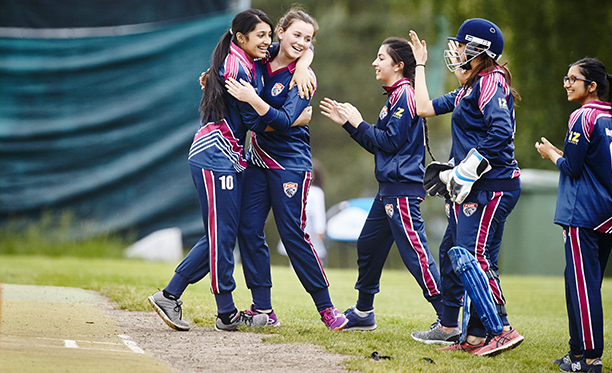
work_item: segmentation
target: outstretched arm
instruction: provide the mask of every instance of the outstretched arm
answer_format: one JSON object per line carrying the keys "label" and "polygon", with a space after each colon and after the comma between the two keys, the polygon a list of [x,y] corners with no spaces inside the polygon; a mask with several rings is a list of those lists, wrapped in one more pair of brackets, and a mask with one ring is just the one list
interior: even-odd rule
{"label": "outstretched arm", "polygon": [[416,63],[415,76],[415,95],[417,110],[417,114],[422,117],[431,117],[436,115],[432,102],[430,99],[426,84],[425,73],[425,64],[427,60],[427,54],[426,43],[424,40],[420,40],[415,32],[411,30],[410,33],[411,42],[408,43],[412,48]]}

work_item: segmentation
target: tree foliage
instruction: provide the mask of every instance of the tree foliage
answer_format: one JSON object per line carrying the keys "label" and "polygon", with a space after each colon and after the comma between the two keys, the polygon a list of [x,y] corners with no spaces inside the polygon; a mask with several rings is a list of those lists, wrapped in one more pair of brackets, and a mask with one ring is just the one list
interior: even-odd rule
{"label": "tree foliage", "polygon": [[[305,0],[298,5],[318,20],[320,28],[315,45],[315,59],[312,66],[318,78],[318,89],[312,103],[314,111],[311,125],[313,156],[321,160],[328,173],[326,189],[328,205],[350,198],[375,195],[377,186],[373,173],[374,166],[373,157],[359,146],[337,125],[319,114],[318,103],[324,96],[356,105],[368,123],[374,123],[385,100],[371,64],[382,41],[389,36],[408,37],[409,30],[413,29],[428,43],[429,59],[427,66],[428,86],[432,98],[457,87],[456,79],[443,65],[442,50],[446,48],[446,37],[454,35],[464,19],[478,17],[490,19],[501,28],[506,41],[501,62],[506,62],[513,75],[512,84],[522,96],[516,107],[517,129],[515,141],[517,159],[521,168],[550,168],[555,166],[541,160],[533,145],[541,136],[545,136],[558,146],[562,146],[569,114],[578,107],[576,103],[567,103],[561,79],[567,72],[569,64],[586,56],[599,58],[612,73],[612,5],[609,0],[543,0],[539,1],[463,0],[406,1],[394,0],[369,1],[359,0],[331,0],[325,1]],[[429,119],[432,148],[437,158],[445,160],[450,148],[450,115]],[[294,3],[282,0],[252,0],[252,7],[262,9],[274,20],[279,19]]]}

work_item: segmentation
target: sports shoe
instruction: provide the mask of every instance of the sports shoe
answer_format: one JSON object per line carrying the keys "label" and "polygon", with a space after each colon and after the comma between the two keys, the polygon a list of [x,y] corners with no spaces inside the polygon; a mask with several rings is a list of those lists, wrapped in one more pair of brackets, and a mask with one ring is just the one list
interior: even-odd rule
{"label": "sports shoe", "polygon": [[478,351],[485,346],[485,342],[484,340],[477,345],[473,345],[467,342],[460,343],[458,342],[448,346],[441,348],[437,349],[440,351],[461,351],[473,354],[477,354]]}
{"label": "sports shoe", "polygon": [[344,314],[343,314],[334,307],[330,307],[320,311],[321,319],[325,324],[325,325],[332,330],[341,330],[347,325],[348,321]]}
{"label": "sports shoe", "polygon": [[561,371],[572,372],[586,372],[601,373],[603,370],[603,365],[601,360],[599,359],[594,360],[591,364],[587,364],[585,358],[581,358],[580,360],[574,362],[568,363],[563,363],[559,366]]}
{"label": "sports shoe", "polygon": [[502,331],[502,333],[488,338],[485,342],[485,346],[475,353],[475,355],[482,356],[492,356],[500,353],[507,350],[512,349],[518,346],[525,339],[515,329],[511,327],[509,331]]}
{"label": "sports shoe", "polygon": [[429,331],[419,331],[411,333],[412,338],[417,341],[422,342],[428,344],[444,344],[449,345],[460,342],[461,331],[457,328],[452,329],[450,332],[445,331],[438,322],[435,322]]}
{"label": "sports shoe", "polygon": [[368,316],[362,317],[355,313],[355,305],[345,311],[344,314],[348,321],[346,325],[343,330],[346,331],[351,331],[356,330],[367,331],[376,330],[377,326],[375,318],[375,315],[373,311],[369,312]]}
{"label": "sports shoe", "polygon": [[190,325],[186,321],[182,320],[182,307],[183,302],[179,299],[173,300],[166,298],[161,290],[148,297],[148,300],[152,307],[167,325],[176,330],[182,331],[186,331],[190,329]]}
{"label": "sports shoe", "polygon": [[582,355],[577,357],[570,353],[572,352],[568,352],[568,354],[561,358],[556,359],[555,358],[554,363],[558,365],[563,364],[569,364],[571,363],[579,360],[582,359]]}
{"label": "sports shoe", "polygon": [[256,310],[254,309],[254,305],[252,304],[250,308],[244,311],[244,313],[253,316],[259,314],[266,314],[268,317],[267,326],[271,326],[276,327],[280,326],[280,322],[279,322],[277,317],[274,312],[274,310],[272,310],[268,313],[264,313]]}
{"label": "sports shoe", "polygon": [[254,315],[248,314],[244,311],[236,311],[235,315],[230,319],[230,323],[226,324],[217,316],[215,327],[216,331],[233,331],[237,330],[239,326],[244,325],[249,327],[256,326],[266,326],[268,323],[268,317],[266,314],[262,314],[258,313]]}

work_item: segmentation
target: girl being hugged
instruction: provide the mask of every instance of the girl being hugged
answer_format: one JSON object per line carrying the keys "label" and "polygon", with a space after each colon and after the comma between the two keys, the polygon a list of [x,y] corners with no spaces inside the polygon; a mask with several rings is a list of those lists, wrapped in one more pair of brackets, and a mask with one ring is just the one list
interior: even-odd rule
{"label": "girl being hugged", "polygon": [[[602,357],[604,345],[604,326],[601,287],[603,276],[612,246],[612,75],[607,73],[604,64],[595,59],[585,58],[572,64],[563,80],[568,101],[580,103],[581,107],[571,114],[563,153],[543,137],[534,145],[543,158],[551,160],[560,171],[558,194],[554,222],[562,227],[565,246],[566,268],[564,273],[570,338],[570,351],[565,357],[554,360],[562,371],[577,372],[603,372]],[[607,101],[603,98],[608,89]]]}
{"label": "girl being hugged", "polygon": [[236,99],[227,93],[224,82],[229,78],[247,80],[257,91],[261,91],[263,84],[261,65],[257,60],[266,57],[268,48],[271,44],[272,24],[266,14],[256,8],[237,13],[232,22],[232,28],[223,35],[213,53],[211,65],[200,105],[201,123],[192,143],[188,159],[192,175],[198,194],[206,233],[196,244],[176,269],[173,277],[165,288],[149,297],[150,304],[170,327],[179,330],[187,330],[191,327],[182,318],[182,302],[179,298],[189,284],[195,283],[210,273],[211,286],[217,305],[216,329],[226,331],[236,330],[239,325],[265,325],[269,322],[266,314],[254,315],[238,310],[234,305],[232,291],[236,288],[233,276],[234,264],[233,253],[237,236],[242,188],[242,174],[247,165],[243,155],[243,148],[247,130],[264,131],[267,125],[260,121],[251,121],[257,114],[251,106]]}
{"label": "girl being hugged", "polygon": [[420,205],[426,194],[422,184],[425,166],[425,151],[427,140],[427,132],[423,119],[417,116],[414,92],[411,82],[415,75],[415,58],[407,40],[399,38],[387,38],[383,42],[373,63],[377,79],[385,84],[383,87],[388,98],[379,115],[376,125],[372,125],[364,121],[359,111],[349,103],[340,103],[326,97],[320,104],[322,114],[342,126],[358,144],[375,156],[375,175],[379,185],[379,190],[357,242],[359,274],[355,287],[359,291],[357,304],[344,312],[350,321],[344,330],[373,330],[377,327],[373,309],[374,297],[379,291],[380,279],[385,261],[394,240],[406,266],[422,288],[424,297],[430,302],[438,315],[442,313],[439,272],[429,251],[423,222],[420,211]]}
{"label": "girl being hugged", "polygon": [[[290,128],[284,131],[255,131],[251,133],[250,145],[247,158],[248,167],[244,174],[245,189],[243,190],[241,218],[238,239],[246,282],[252,293],[253,304],[248,312],[252,314],[269,314],[271,326],[279,324],[271,304],[271,282],[269,249],[265,240],[264,229],[267,216],[272,208],[279,233],[295,272],[305,289],[311,296],[323,322],[331,330],[341,330],[347,323],[346,317],[332,305],[328,289],[329,284],[321,262],[305,230],[306,220],[306,200],[312,179],[312,163],[309,127],[304,126]],[[258,95],[248,83],[229,80],[227,84],[228,90],[236,98],[252,105],[265,123],[282,122],[288,127],[310,103],[310,99],[300,97],[297,91],[288,89],[295,71],[296,61],[309,51],[318,30],[317,22],[303,11],[293,8],[280,19],[276,32],[280,45],[277,56],[266,63],[263,74],[265,89]]]}
{"label": "girl being hugged", "polygon": [[[440,247],[440,265],[444,311],[438,323],[428,331],[411,333],[414,339],[427,343],[447,343],[449,337],[457,333],[458,318],[464,292],[480,295],[463,298],[473,300],[464,306],[463,337],[461,341],[441,349],[465,351],[477,355],[492,355],[515,347],[525,339],[509,323],[498,275],[498,258],[505,221],[517,203],[520,193],[520,171],[514,156],[514,134],[515,130],[514,99],[519,96],[511,87],[511,76],[507,68],[498,64],[504,45],[502,31],[493,23],[484,19],[467,19],[459,29],[456,37],[449,37],[449,49],[445,53],[446,66],[455,73],[461,85],[457,90],[430,101],[425,81],[426,43],[420,40],[413,30],[410,35],[417,65],[415,90],[418,115],[429,117],[452,112],[452,144],[449,164],[433,163],[427,167],[424,184],[430,195],[442,195],[447,199],[445,204],[448,226]],[[482,276],[482,282],[469,281],[469,276],[461,277],[453,271],[453,253],[465,253],[463,259],[473,264],[470,272]],[[474,309],[474,302],[489,298],[477,313]]]}

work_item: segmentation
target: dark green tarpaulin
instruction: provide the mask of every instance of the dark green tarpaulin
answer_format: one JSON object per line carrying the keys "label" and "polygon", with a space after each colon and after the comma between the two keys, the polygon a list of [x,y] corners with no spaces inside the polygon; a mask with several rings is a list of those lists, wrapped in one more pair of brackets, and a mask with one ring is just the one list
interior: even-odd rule
{"label": "dark green tarpaulin", "polygon": [[198,107],[201,95],[197,77],[209,66],[210,56],[220,37],[229,27],[233,14],[226,13],[172,24],[149,25],[150,31],[117,36],[57,38],[0,38],[0,219],[3,224],[13,217],[35,217],[45,210],[71,211],[83,223],[81,233],[87,235],[133,229],[141,236],[159,229],[177,226],[192,240],[203,233],[199,207],[186,159],[190,144],[199,122]]}

